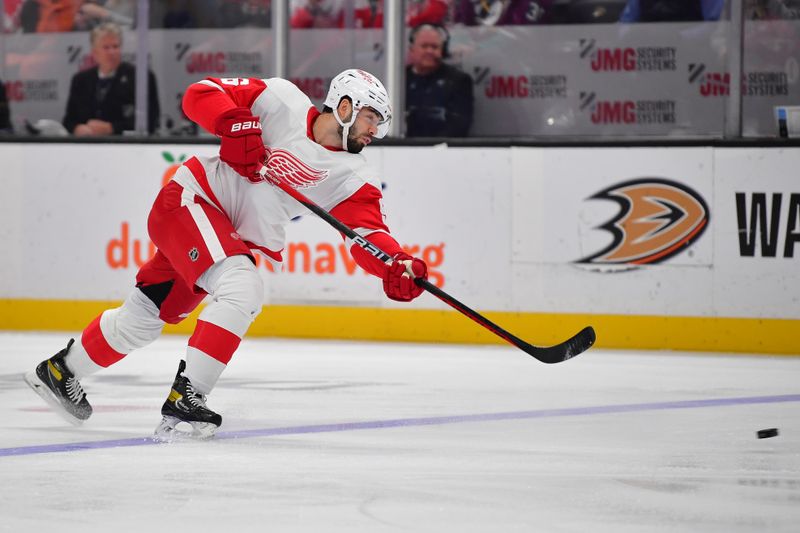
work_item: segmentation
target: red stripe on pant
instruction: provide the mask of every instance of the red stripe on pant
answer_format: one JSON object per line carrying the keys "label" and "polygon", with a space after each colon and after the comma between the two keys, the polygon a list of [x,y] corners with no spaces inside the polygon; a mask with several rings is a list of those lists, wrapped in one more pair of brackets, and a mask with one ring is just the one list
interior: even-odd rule
{"label": "red stripe on pant", "polygon": [[188,345],[197,349],[208,355],[223,364],[227,364],[240,344],[241,340],[238,336],[223,328],[213,323],[198,320],[197,325],[192,336],[189,340]]}
{"label": "red stripe on pant", "polygon": [[92,361],[97,364],[103,367],[108,367],[122,359],[126,354],[120,353],[114,350],[108,343],[104,336],[100,327],[100,321],[102,314],[94,319],[85,329],[82,334],[81,343]]}

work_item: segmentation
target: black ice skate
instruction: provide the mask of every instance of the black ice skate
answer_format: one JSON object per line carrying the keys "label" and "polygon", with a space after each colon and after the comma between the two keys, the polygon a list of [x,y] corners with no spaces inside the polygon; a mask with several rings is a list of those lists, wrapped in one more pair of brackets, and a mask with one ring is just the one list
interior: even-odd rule
{"label": "black ice skate", "polygon": [[33,372],[27,373],[24,377],[27,384],[38,394],[61,416],[74,425],[80,425],[92,415],[92,409],[79,382],[65,364],[64,359],[75,340],[71,338],[66,348],[62,350],[52,357],[40,363]]}
{"label": "black ice skate", "polygon": [[[182,374],[186,366],[185,361],[181,361],[172,389],[161,410],[163,418],[155,431],[155,439],[166,442],[184,438],[199,439],[207,439],[212,437],[217,429],[221,424],[221,416],[206,407],[205,396],[196,392],[190,380]],[[191,432],[182,430],[178,426],[183,423],[191,425]]]}

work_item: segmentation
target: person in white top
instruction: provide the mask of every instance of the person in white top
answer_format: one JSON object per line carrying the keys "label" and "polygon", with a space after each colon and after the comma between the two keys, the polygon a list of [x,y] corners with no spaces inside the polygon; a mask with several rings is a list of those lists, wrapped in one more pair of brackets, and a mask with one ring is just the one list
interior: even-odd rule
{"label": "person in white top", "polygon": [[[352,256],[363,269],[381,279],[388,298],[408,302],[423,292],[413,278],[427,278],[427,264],[403,251],[383,221],[380,180],[360,153],[364,147],[387,133],[392,116],[388,94],[379,80],[363,70],[349,69],[334,77],[321,113],[295,85],[285,79],[209,78],[190,85],[183,99],[183,110],[192,120],[221,139],[218,157],[190,157],[158,194],[148,219],[148,233],[159,250],[136,275],[136,287],[120,307],[106,310],[85,328],[78,343],[70,340],[68,346],[24,376],[28,384],[69,421],[79,425],[93,413],[79,380],[115,363],[134,350],[155,341],[166,323],[179,323],[208,295],[212,297],[201,313],[169,395],[161,410],[163,419],[156,429],[156,439],[167,440],[184,436],[210,438],[221,424],[221,416],[208,408],[205,401],[263,304],[263,283],[255,268],[254,253],[280,266],[285,238],[284,228],[292,218],[308,211],[275,184],[280,182],[302,190],[304,195],[393,257],[389,266],[349,241]],[[191,424],[191,434],[175,428],[181,421]]]}

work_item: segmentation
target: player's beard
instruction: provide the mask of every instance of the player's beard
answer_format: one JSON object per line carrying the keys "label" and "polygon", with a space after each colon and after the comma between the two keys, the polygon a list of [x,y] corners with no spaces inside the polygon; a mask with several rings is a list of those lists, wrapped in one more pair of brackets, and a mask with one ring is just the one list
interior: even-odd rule
{"label": "player's beard", "polygon": [[[349,153],[358,154],[363,150],[366,145],[362,142],[358,141],[359,135],[355,134],[354,133],[352,126],[348,132],[347,145],[347,150]],[[338,129],[338,133],[341,138],[344,130],[343,126],[339,125]]]}
{"label": "player's beard", "polygon": [[352,131],[348,133],[347,146],[347,151],[350,153],[357,154],[361,152],[366,145],[362,142],[358,140],[358,136],[355,136]]}

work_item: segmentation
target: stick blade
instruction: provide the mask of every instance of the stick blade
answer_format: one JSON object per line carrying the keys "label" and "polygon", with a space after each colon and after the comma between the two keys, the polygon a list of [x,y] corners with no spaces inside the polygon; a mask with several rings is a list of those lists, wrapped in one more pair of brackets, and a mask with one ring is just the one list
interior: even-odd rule
{"label": "stick blade", "polygon": [[540,347],[527,344],[527,346],[520,346],[525,352],[542,362],[548,364],[552,364],[562,362],[572,358],[582,353],[590,348],[596,342],[596,335],[594,330],[590,325],[562,343],[549,347]]}

